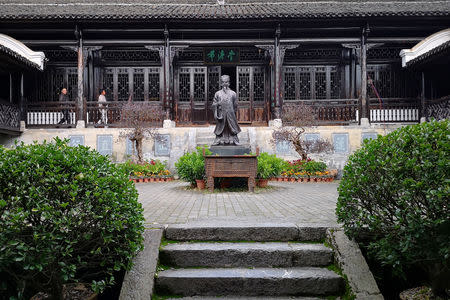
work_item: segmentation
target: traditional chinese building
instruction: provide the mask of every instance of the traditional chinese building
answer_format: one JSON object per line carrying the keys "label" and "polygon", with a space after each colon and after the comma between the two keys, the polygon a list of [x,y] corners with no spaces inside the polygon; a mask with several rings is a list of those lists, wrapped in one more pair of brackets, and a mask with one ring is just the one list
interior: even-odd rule
{"label": "traditional chinese building", "polygon": [[[108,128],[114,128],[120,118],[120,107],[128,100],[159,107],[164,113],[166,127],[199,126],[214,123],[210,107],[214,93],[219,89],[220,74],[231,75],[231,87],[238,95],[238,120],[242,125],[268,126],[271,120],[282,118],[283,110],[302,103],[313,107],[320,125],[353,126],[375,124],[418,122],[427,115],[427,104],[438,105],[440,110],[448,104],[449,56],[450,1],[421,0],[413,1],[351,1],[205,0],[129,0],[125,1],[49,0],[0,0],[0,34],[22,43],[31,50],[45,53],[44,68],[12,68],[4,59],[0,60],[1,115],[0,126],[10,134],[20,134],[20,126],[10,126],[9,118],[16,114],[26,129],[41,128],[54,128],[61,119],[63,110],[70,110],[70,124],[60,126],[75,129],[101,127],[103,131],[106,124],[99,124],[100,110],[97,100],[100,89],[106,89]],[[417,43],[427,44],[415,58],[402,65],[401,50],[413,48]],[[69,102],[59,103],[58,96],[63,87],[68,88]],[[440,37],[431,44],[424,39],[440,32]],[[2,57],[12,56],[3,46],[0,50]],[[19,54],[15,60],[24,60]]]}

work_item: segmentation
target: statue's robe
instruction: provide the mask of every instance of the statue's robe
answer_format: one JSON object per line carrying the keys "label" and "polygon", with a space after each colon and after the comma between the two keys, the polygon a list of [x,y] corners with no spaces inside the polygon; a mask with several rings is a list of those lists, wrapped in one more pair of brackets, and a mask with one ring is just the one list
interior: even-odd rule
{"label": "statue's robe", "polygon": [[216,136],[215,144],[238,144],[239,141],[237,135],[241,131],[236,117],[237,101],[236,93],[230,89],[224,90],[222,89],[215,93],[213,101],[212,108],[214,111],[214,116],[216,120],[216,126],[214,132]]}

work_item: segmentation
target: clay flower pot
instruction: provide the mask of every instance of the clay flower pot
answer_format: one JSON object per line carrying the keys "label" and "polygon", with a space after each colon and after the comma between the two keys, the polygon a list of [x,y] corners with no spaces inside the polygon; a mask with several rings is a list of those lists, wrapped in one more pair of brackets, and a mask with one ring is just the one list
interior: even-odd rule
{"label": "clay flower pot", "polygon": [[267,179],[257,179],[257,186],[260,187],[267,187],[268,183],[269,180]]}
{"label": "clay flower pot", "polygon": [[196,179],[196,184],[198,189],[202,190],[205,189],[205,180],[201,179],[201,180]]}
{"label": "clay flower pot", "polygon": [[291,182],[295,182],[297,180],[294,178],[289,178],[290,183]]}

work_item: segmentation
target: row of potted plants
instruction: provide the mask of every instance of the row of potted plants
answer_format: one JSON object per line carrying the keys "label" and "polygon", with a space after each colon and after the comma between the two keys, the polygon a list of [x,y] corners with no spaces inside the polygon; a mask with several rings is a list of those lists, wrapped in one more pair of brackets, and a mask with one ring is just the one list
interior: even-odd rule
{"label": "row of potted plants", "polygon": [[162,182],[169,181],[173,180],[173,176],[167,168],[166,164],[158,160],[152,160],[148,162],[136,163],[132,161],[128,161],[118,166],[130,175],[130,181],[139,182]]}

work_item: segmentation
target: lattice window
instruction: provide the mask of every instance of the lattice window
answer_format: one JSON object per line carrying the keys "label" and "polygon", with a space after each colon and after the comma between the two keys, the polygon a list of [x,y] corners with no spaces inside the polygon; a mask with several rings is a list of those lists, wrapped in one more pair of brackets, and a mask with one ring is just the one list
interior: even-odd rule
{"label": "lattice window", "polygon": [[202,102],[205,101],[205,96],[206,92],[205,87],[205,73],[203,72],[200,73],[199,70],[196,69],[194,73],[194,101],[198,102]]}
{"label": "lattice window", "polygon": [[214,96],[216,92],[220,89],[220,67],[212,67],[208,68],[208,101],[213,101]]}
{"label": "lattice window", "polygon": [[145,84],[144,73],[144,69],[138,68],[140,69],[134,69],[133,76],[133,101],[144,101],[144,92]]}
{"label": "lattice window", "polygon": [[188,72],[186,73],[181,70],[179,71],[181,72],[179,75],[179,101],[182,102],[189,102],[190,100],[190,73]]}
{"label": "lattice window", "polygon": [[299,74],[299,93],[300,99],[311,99],[311,76],[310,72],[307,72],[307,68],[301,68]]}
{"label": "lattice window", "polygon": [[118,69],[117,80],[117,100],[120,101],[127,101],[129,98],[129,78],[128,69]]}
{"label": "lattice window", "polygon": [[159,101],[160,99],[160,69],[158,68],[151,68],[149,69],[148,78],[148,97],[149,101]]}
{"label": "lattice window", "polygon": [[373,98],[377,97],[375,90],[376,90],[381,98],[391,98],[404,97],[408,95],[413,95],[415,89],[412,87],[410,91],[406,92],[406,79],[405,74],[400,70],[388,64],[384,64],[380,65],[367,65],[368,83],[368,93],[369,97]]}
{"label": "lattice window", "polygon": [[339,69],[335,66],[296,66],[294,67],[284,67],[284,99],[289,100],[325,99],[339,99],[341,86],[340,81],[340,74]]}
{"label": "lattice window", "polygon": [[178,53],[178,60],[183,61],[203,61],[203,48],[199,48],[197,49],[194,48],[190,49],[185,49],[179,52]]}
{"label": "lattice window", "polygon": [[330,73],[330,88],[331,98],[334,99],[339,99],[340,97],[340,75],[337,71],[337,68],[333,68]]}
{"label": "lattice window", "polygon": [[254,101],[264,101],[265,99],[264,94],[265,96],[264,89],[264,70],[261,68],[256,68],[254,69],[253,78],[253,89]]}
{"label": "lattice window", "polygon": [[327,90],[326,73],[324,69],[322,68],[318,68],[315,73],[315,98],[318,99],[326,99],[327,97]]}
{"label": "lattice window", "polygon": [[296,98],[295,78],[295,69],[293,68],[286,68],[284,74],[284,99],[287,100],[295,100]]}
{"label": "lattice window", "polygon": [[114,69],[110,68],[106,68],[104,71],[102,82],[102,89],[105,89],[106,93],[106,99],[113,100],[114,98]]}
{"label": "lattice window", "polygon": [[101,53],[102,60],[106,61],[119,62],[134,62],[132,61],[139,62],[159,62],[160,60],[159,54],[157,51],[141,50],[102,50]]}
{"label": "lattice window", "polygon": [[76,51],[68,50],[46,50],[45,52],[45,56],[49,61],[50,62],[76,62],[78,58],[78,54]]}
{"label": "lattice window", "polygon": [[52,82],[52,89],[53,93],[52,97],[53,101],[58,101],[59,99],[59,95],[63,87],[65,87],[64,80],[64,74],[62,69],[58,69],[53,75]]}
{"label": "lattice window", "polygon": [[250,101],[250,71],[251,71],[250,67],[238,67],[238,100],[241,101]]}
{"label": "lattice window", "polygon": [[76,100],[78,97],[78,78],[77,69],[75,68],[70,68],[72,69],[67,69],[67,84],[69,99],[72,100]]}
{"label": "lattice window", "polygon": [[77,97],[77,84],[78,82],[77,69],[72,67],[68,68],[50,68],[52,67],[46,69],[45,73],[40,73],[36,75],[36,83],[34,91],[33,97],[30,101],[59,101],[59,96],[63,87],[67,88],[68,92],[69,100],[75,100]]}
{"label": "lattice window", "polygon": [[286,50],[285,57],[284,55],[285,60],[301,60],[324,59],[340,59],[341,55],[341,49],[306,49],[297,48],[291,49]]}
{"label": "lattice window", "polygon": [[406,47],[392,48],[384,48],[376,47],[368,50],[367,57],[368,60],[375,59],[383,59],[396,60],[400,61],[400,57],[399,54],[401,50]]}
{"label": "lattice window", "polygon": [[265,59],[265,51],[261,49],[259,49],[255,47],[251,47],[247,48],[240,48],[240,60],[243,61],[261,61]]}

